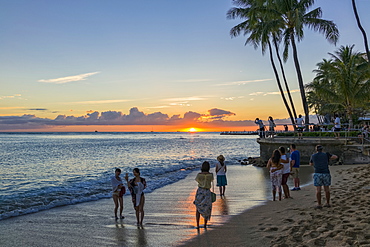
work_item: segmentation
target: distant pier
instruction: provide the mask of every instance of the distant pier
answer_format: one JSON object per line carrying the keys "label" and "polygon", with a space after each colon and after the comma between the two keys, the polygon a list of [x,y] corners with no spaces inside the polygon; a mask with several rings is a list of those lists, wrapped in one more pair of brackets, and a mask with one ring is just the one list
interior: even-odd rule
{"label": "distant pier", "polygon": [[225,132],[221,132],[220,135],[258,135],[258,132],[256,131],[223,131]]}

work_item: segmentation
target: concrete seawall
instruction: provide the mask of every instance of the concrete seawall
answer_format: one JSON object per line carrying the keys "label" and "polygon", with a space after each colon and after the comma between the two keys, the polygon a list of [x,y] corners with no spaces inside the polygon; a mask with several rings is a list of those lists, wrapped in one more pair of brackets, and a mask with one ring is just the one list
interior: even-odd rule
{"label": "concrete seawall", "polygon": [[277,137],[273,138],[257,138],[257,142],[260,144],[260,156],[262,161],[266,162],[271,157],[273,150],[283,146],[287,148],[293,143],[297,146],[297,150],[299,150],[301,154],[301,164],[307,165],[312,154],[315,153],[315,146],[319,144],[324,147],[324,152],[328,152],[337,155],[341,164],[361,164],[370,163],[370,156],[364,154],[363,150],[361,145],[357,145],[352,143],[345,139],[323,138],[310,137],[306,137],[303,139],[298,139],[295,137]]}

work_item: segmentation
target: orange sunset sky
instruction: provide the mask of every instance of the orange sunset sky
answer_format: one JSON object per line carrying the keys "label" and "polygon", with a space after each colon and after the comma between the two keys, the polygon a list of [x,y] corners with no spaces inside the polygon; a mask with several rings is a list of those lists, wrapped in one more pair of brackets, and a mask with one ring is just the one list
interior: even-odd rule
{"label": "orange sunset sky", "polygon": [[[0,24],[2,32],[0,66],[0,131],[100,131],[187,131],[191,128],[201,131],[232,131],[255,130],[254,118],[259,117],[267,124],[268,117],[272,115],[278,124],[289,123],[288,116],[277,87],[268,56],[263,56],[261,50],[244,45],[246,37],[230,38],[229,30],[242,21],[226,19],[226,12],[233,6],[231,1],[204,0],[172,1],[165,0],[151,1],[106,1],[90,0],[64,1],[18,0],[2,2]],[[322,7],[324,19],[333,20],[338,26],[340,37],[337,47],[328,43],[321,34],[306,29],[304,39],[297,45],[304,80],[307,84],[314,78],[316,65],[341,45],[355,45],[355,50],[363,51],[362,36],[356,25],[350,1],[316,0],[315,7]],[[287,77],[298,114],[303,114],[294,66],[290,57],[286,64]],[[370,1],[358,0],[358,9],[366,31],[370,34],[370,17],[365,10],[370,10]]]}

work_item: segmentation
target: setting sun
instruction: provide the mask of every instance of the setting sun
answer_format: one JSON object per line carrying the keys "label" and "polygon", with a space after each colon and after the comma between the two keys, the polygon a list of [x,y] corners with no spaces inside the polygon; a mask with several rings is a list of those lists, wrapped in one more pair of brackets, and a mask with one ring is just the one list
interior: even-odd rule
{"label": "setting sun", "polygon": [[187,131],[192,132],[196,132],[199,131],[195,128],[191,128]]}

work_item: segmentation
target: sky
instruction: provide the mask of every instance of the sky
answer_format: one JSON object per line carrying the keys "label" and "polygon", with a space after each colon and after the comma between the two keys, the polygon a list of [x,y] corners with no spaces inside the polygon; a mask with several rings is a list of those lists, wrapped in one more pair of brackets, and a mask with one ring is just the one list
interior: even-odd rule
{"label": "sky", "polygon": [[[190,127],[202,131],[229,131],[256,130],[254,119],[258,117],[266,123],[270,115],[279,122],[287,122],[288,115],[282,102],[268,56],[262,54],[261,50],[245,44],[246,37],[231,38],[229,30],[242,21],[226,19],[226,13],[233,6],[231,0],[148,0],[138,1],[116,0],[61,0],[0,0],[0,116],[0,131],[176,131],[187,131]],[[305,29],[305,37],[298,45],[298,53],[305,84],[313,80],[316,64],[343,45],[355,45],[355,50],[364,51],[363,39],[355,20],[350,0],[315,0],[315,7],[321,7],[323,12],[322,18],[334,21],[338,26],[340,38],[336,46],[326,41],[323,35]],[[285,66],[288,80],[298,114],[303,113],[294,66],[290,57]],[[370,36],[370,0],[356,0],[362,24]]]}

